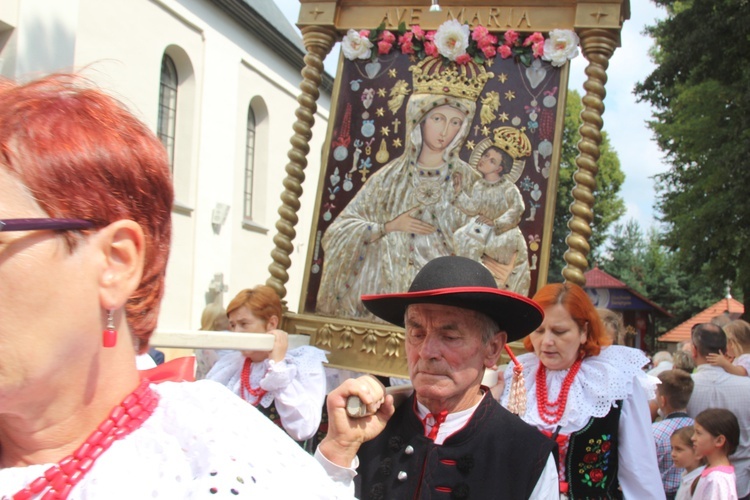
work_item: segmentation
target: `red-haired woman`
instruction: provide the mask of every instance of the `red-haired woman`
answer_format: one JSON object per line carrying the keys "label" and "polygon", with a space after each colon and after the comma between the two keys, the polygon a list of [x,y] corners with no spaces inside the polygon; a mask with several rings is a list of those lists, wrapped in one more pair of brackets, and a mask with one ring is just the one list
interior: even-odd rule
{"label": "red-haired woman", "polygon": [[231,351],[220,356],[205,378],[219,382],[257,408],[285,430],[295,440],[304,441],[312,437],[318,429],[326,393],[326,380],[322,362],[326,362],[325,351],[311,346],[302,346],[288,351],[287,333],[277,329],[282,315],[282,305],[279,297],[273,289],[267,286],[259,286],[240,291],[227,307],[230,330],[236,332],[261,333],[266,332],[275,336],[274,348],[269,352],[253,351]]}
{"label": "red-haired woman", "polygon": [[[645,375],[640,368],[649,361],[639,350],[618,346],[612,346],[597,312],[584,290],[575,284],[550,284],[539,290],[533,299],[544,308],[545,317],[540,327],[524,339],[524,345],[530,353],[517,357],[524,369],[527,397],[527,408],[523,419],[557,440],[560,448],[559,468],[561,491],[571,498],[665,498],[657,462],[647,396],[642,386]],[[509,403],[513,370],[510,366],[505,375],[506,388],[501,401],[506,407]]]}
{"label": "red-haired woman", "polygon": [[0,78],[0,411],[0,498],[25,499],[110,498],[331,498],[333,485],[313,458],[303,452],[287,435],[221,385],[209,381],[153,384],[139,376],[134,355],[145,352],[158,317],[169,250],[173,193],[166,152],[156,136],[115,100],[73,76],[54,76],[21,85]]}

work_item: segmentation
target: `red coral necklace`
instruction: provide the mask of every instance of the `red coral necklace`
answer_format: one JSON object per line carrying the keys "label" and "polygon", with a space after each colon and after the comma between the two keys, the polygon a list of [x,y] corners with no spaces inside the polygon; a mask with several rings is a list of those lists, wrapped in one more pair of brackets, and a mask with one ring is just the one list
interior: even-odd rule
{"label": "red coral necklace", "polygon": [[[244,362],[241,376],[242,398],[254,406],[257,406],[260,401],[268,392],[260,387],[256,388],[251,387],[250,377],[252,361],[250,358],[246,358]],[[249,399],[252,397],[254,398],[253,400]]]}
{"label": "red coral necklace", "polygon": [[573,364],[564,378],[560,392],[556,401],[552,402],[548,401],[548,396],[546,376],[546,366],[540,361],[536,376],[536,392],[538,413],[542,420],[548,424],[554,424],[560,421],[565,411],[569,392],[574,379],[580,368],[583,359],[579,357]]}
{"label": "red coral necklace", "polygon": [[65,500],[73,488],[92,467],[95,461],[116,441],[123,438],[137,429],[152,415],[158,403],[159,397],[149,386],[149,379],[144,379],[136,389],[122,401],[74,453],[51,467],[40,477],[12,496],[12,500],[27,500],[40,495],[41,500]]}

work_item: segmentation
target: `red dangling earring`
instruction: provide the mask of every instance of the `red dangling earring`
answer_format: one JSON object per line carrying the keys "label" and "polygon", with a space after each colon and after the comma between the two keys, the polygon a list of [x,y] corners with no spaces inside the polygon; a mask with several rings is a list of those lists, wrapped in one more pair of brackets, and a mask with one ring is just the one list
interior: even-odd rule
{"label": "red dangling earring", "polygon": [[113,314],[113,310],[108,310],[107,315],[107,324],[106,328],[103,332],[102,343],[104,348],[111,348],[115,346],[117,342],[117,332],[115,329]]}

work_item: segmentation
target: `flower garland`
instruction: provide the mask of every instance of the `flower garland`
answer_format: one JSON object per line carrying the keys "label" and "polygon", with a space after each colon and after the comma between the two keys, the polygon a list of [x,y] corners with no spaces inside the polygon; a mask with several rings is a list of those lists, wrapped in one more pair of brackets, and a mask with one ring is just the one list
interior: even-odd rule
{"label": "flower garland", "polygon": [[[441,56],[450,61],[463,65],[473,60],[476,64],[482,64],[498,55],[504,59],[512,57],[528,67],[534,59],[540,58],[557,67],[561,66],[578,55],[579,37],[571,30],[552,29],[547,39],[537,31],[525,37],[513,30],[505,31],[500,44],[497,36],[490,33],[488,29],[480,25],[471,30],[468,24],[463,24],[454,19],[446,21],[433,31],[425,31],[418,25],[413,25],[409,31],[402,21],[396,33],[386,30],[384,23],[374,30],[349,30],[342,40],[342,50],[346,59],[373,59],[378,55],[386,55],[395,49],[400,50],[403,54],[414,55],[421,60],[428,56],[432,57]],[[377,46],[377,52],[372,51]]]}

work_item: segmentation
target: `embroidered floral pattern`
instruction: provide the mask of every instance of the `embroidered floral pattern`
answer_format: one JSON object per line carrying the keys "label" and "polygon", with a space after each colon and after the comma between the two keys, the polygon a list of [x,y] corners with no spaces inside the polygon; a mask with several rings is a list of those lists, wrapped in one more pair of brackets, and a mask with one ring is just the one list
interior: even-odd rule
{"label": "embroidered floral pattern", "polygon": [[596,487],[606,489],[608,480],[607,471],[609,467],[609,458],[611,447],[611,435],[604,434],[599,438],[590,438],[585,449],[586,453],[581,461],[578,465],[579,472],[582,476],[581,481],[590,487]]}

